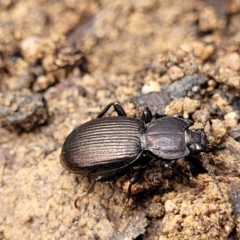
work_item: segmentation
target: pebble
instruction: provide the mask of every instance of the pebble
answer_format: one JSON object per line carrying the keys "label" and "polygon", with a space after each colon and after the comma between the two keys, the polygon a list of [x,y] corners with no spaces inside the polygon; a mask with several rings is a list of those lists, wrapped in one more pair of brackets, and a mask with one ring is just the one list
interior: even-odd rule
{"label": "pebble", "polygon": [[234,52],[235,53],[232,53],[227,57],[226,62],[227,66],[233,70],[237,71],[240,70],[240,57],[238,53]]}
{"label": "pebble", "polygon": [[231,128],[235,127],[238,123],[239,116],[237,112],[233,111],[231,112],[230,112],[226,114],[225,114],[224,118],[225,122],[225,126]]}
{"label": "pebble", "polygon": [[147,94],[147,93],[160,91],[160,87],[159,83],[158,83],[154,81],[150,81],[146,83],[145,83],[142,88],[142,94]]}
{"label": "pebble", "polygon": [[173,81],[181,78],[184,77],[184,73],[182,69],[176,66],[173,66],[169,68],[167,72],[167,73],[171,80],[173,80]]}

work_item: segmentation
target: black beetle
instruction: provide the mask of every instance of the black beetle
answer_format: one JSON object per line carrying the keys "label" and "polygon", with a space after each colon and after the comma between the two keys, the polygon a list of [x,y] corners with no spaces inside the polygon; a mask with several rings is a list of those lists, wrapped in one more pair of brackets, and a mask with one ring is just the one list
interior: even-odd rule
{"label": "black beetle", "polygon": [[[112,102],[105,107],[95,119],[84,124],[78,127],[69,134],[63,145],[61,156],[61,164],[68,170],[75,173],[83,173],[92,178],[93,181],[87,191],[82,197],[93,191],[96,182],[101,181],[109,181],[128,173],[132,168],[136,170],[134,175],[130,180],[128,191],[128,196],[131,195],[131,185],[136,183],[142,173],[144,168],[148,163],[150,155],[159,160],[175,160],[193,154],[198,154],[206,150],[207,143],[206,136],[202,128],[198,129],[189,129],[190,123],[176,115],[169,117],[161,117],[154,120],[147,108],[143,113],[142,119],[128,118],[122,106],[117,102]],[[102,118],[112,105],[119,116]]]}

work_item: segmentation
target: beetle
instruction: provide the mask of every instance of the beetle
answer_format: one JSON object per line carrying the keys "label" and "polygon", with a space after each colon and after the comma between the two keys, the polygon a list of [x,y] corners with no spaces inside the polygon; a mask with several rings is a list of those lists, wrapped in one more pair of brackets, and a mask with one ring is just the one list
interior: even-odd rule
{"label": "beetle", "polygon": [[[79,174],[85,174],[93,179],[87,191],[80,197],[84,198],[87,194],[92,192],[96,183],[113,180],[127,173],[134,168],[134,173],[129,182],[127,194],[131,196],[131,186],[138,181],[149,161],[149,155],[158,160],[171,161],[190,155],[195,155],[205,151],[207,144],[207,140],[203,128],[195,129],[189,129],[190,123],[178,115],[174,115],[170,117],[166,116],[155,118],[152,117],[150,112],[147,108],[143,113],[141,119],[131,118],[128,117],[119,102],[110,102],[98,115],[96,119],[87,122],[73,130],[66,139],[63,145],[60,160],[62,164],[68,171]],[[112,117],[103,117],[112,105],[119,116]]]}

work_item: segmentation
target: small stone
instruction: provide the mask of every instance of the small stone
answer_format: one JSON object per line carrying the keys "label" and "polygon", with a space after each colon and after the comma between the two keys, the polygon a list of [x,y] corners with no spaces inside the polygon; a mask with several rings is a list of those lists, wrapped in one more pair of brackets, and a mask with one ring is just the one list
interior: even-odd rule
{"label": "small stone", "polygon": [[42,75],[38,77],[37,78],[33,85],[33,90],[37,92],[42,91],[46,89],[50,86],[55,82],[54,78],[48,78],[47,76],[43,75]]}
{"label": "small stone", "polygon": [[176,207],[176,203],[174,201],[168,200],[165,202],[165,212],[173,212]]}
{"label": "small stone", "polygon": [[225,124],[225,126],[231,128],[235,127],[238,123],[239,116],[237,112],[233,111],[228,113],[224,116]]}
{"label": "small stone", "polygon": [[236,53],[232,53],[227,57],[226,62],[227,66],[233,70],[237,71],[240,70],[240,58],[239,54],[235,52]]}
{"label": "small stone", "polygon": [[154,203],[150,203],[148,206],[147,211],[149,217],[154,218],[158,218],[162,216],[163,216],[164,212],[164,209],[162,204],[161,203],[157,203],[153,202]]}
{"label": "small stone", "polygon": [[211,87],[215,88],[216,84],[216,81],[212,80],[214,79],[209,79],[211,80],[207,80],[209,81],[207,82],[209,87]]}
{"label": "small stone", "polygon": [[198,67],[197,62],[192,60],[193,61],[189,61],[185,62],[183,68],[184,68],[184,72],[186,76],[189,75],[191,76],[192,75],[198,72]]}
{"label": "small stone", "polygon": [[164,108],[165,110],[166,105],[171,101],[169,96],[167,92],[165,91],[160,91],[158,92],[153,92],[146,94],[141,95],[137,97],[131,99],[132,103],[133,102],[136,107],[135,113],[136,112],[137,112],[137,116],[140,117],[142,116],[142,112],[147,108],[149,109],[153,116],[154,115],[158,114],[159,115],[164,115],[165,113]]}
{"label": "small stone", "polygon": [[239,124],[234,127],[229,131],[229,135],[236,140],[240,142],[240,124]]}
{"label": "small stone", "polygon": [[205,61],[207,59],[213,54],[215,50],[214,46],[210,44],[206,44],[202,42],[198,41],[196,41],[192,43],[193,51],[193,52],[195,56],[196,57],[202,60],[203,61]]}
{"label": "small stone", "polygon": [[24,39],[21,44],[21,49],[23,54],[25,58],[31,61],[32,61],[36,60],[39,55],[38,55],[41,45],[40,46],[40,41],[39,37],[33,35]]}
{"label": "small stone", "polygon": [[220,143],[222,138],[223,138],[223,137],[227,132],[224,122],[218,119],[213,119],[211,120],[212,124],[212,132],[214,139],[215,144]]}
{"label": "small stone", "polygon": [[197,110],[193,113],[192,117],[194,121],[195,122],[199,122],[203,123],[209,119],[210,119],[210,113],[209,111],[205,109],[200,109],[202,110]]}
{"label": "small stone", "polygon": [[220,93],[217,93],[212,96],[212,101],[222,110],[220,111],[227,112],[229,108],[229,107],[227,99],[223,97]]}
{"label": "small stone", "polygon": [[48,112],[46,104],[42,94],[38,93],[33,93],[26,89],[20,91],[3,91],[0,95],[0,103],[1,107],[0,112],[0,126],[7,129],[11,131],[14,130],[20,131],[23,130],[27,131],[31,131],[35,126],[43,124],[47,121],[48,117]]}
{"label": "small stone", "polygon": [[184,118],[188,118],[191,113],[195,112],[198,107],[199,109],[200,103],[200,101],[198,100],[192,99],[188,97],[185,97],[183,101],[183,114]]}
{"label": "small stone", "polygon": [[173,66],[169,68],[167,72],[167,73],[171,80],[173,80],[173,81],[181,78],[184,77],[184,73],[182,69],[176,66]]}
{"label": "small stone", "polygon": [[145,94],[152,92],[156,92],[160,91],[160,87],[159,83],[158,83],[154,81],[150,81],[146,83],[145,83],[142,88],[142,93]]}
{"label": "small stone", "polygon": [[234,71],[229,68],[223,67],[222,66],[219,70],[218,75],[217,75],[215,80],[219,82],[224,83],[230,86],[234,87],[238,89],[240,88],[240,77],[238,73]]}
{"label": "small stone", "polygon": [[173,100],[170,104],[165,107],[165,113],[166,115],[170,115],[170,116],[174,114],[178,114],[182,115],[183,111],[183,99],[176,99],[178,100]]}
{"label": "small stone", "polygon": [[204,32],[208,31],[212,31],[217,29],[221,29],[225,27],[226,23],[227,22],[223,20],[225,19],[219,19],[216,14],[213,8],[211,7],[206,7],[200,12],[199,21],[199,30]]}
{"label": "small stone", "polygon": [[99,100],[100,99],[105,98],[106,94],[106,90],[102,89],[101,89],[97,91],[96,96]]}

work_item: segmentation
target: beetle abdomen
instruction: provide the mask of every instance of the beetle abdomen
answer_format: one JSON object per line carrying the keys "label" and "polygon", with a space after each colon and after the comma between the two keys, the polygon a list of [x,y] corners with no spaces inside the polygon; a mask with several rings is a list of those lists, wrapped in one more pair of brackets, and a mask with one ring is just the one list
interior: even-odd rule
{"label": "beetle abdomen", "polygon": [[[126,166],[132,163],[142,153],[142,149],[140,135],[144,132],[145,126],[141,120],[117,116],[119,117],[98,118],[84,124],[74,130],[67,138],[63,146],[61,158],[62,164],[70,171],[78,173],[85,172],[85,168],[95,167],[108,168],[108,167],[112,169],[114,164]],[[127,163],[123,161],[127,161]]]}

